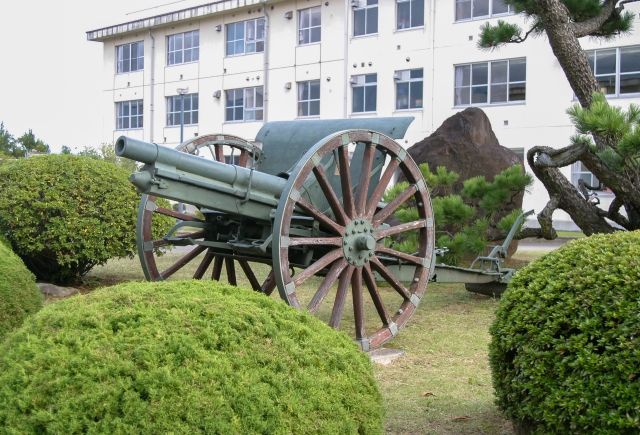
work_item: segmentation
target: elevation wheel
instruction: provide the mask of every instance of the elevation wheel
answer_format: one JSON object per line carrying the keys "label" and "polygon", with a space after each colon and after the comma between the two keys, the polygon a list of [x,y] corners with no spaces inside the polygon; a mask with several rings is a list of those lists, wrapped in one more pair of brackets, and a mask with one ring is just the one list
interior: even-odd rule
{"label": "elevation wheel", "polygon": [[[338,329],[346,318],[355,325],[355,337],[364,351],[378,347],[396,335],[409,319],[418,305],[426,288],[432,266],[435,233],[430,195],[419,168],[405,150],[389,137],[372,131],[350,130],[331,135],[320,141],[302,157],[292,172],[279,202],[274,224],[273,253],[274,274],[281,297],[290,305],[308,310],[327,321],[330,326]],[[398,170],[408,179],[409,187],[387,204],[382,203],[384,193]],[[412,282],[407,287],[386,268],[392,264],[405,264],[416,266]],[[314,219],[312,237],[296,237],[298,224],[305,217]],[[394,249],[394,243],[411,237],[418,251],[413,255]],[[414,220],[400,224],[393,214],[406,206],[416,211]],[[292,276],[291,269],[297,266],[305,252],[313,252],[313,258],[302,272]],[[385,284],[378,286],[373,272],[384,278]]]}
{"label": "elevation wheel", "polygon": [[[227,282],[237,286],[237,270],[242,271],[254,290],[270,294],[276,288],[272,270],[267,266],[261,268],[267,271],[257,275],[266,274],[266,278],[262,283],[256,276],[256,272],[249,261],[236,259],[227,251],[216,250],[199,245],[188,251],[180,254],[179,258],[174,259],[175,255],[171,255],[172,261],[169,266],[161,268],[158,259],[160,250],[184,245],[185,241],[209,240],[211,236],[210,225],[205,218],[197,217],[185,212],[181,213],[157,204],[159,198],[149,195],[142,195],[138,213],[137,230],[137,244],[139,256],[146,279],[152,281],[165,280],[189,265],[198,265],[193,275],[194,280],[208,277],[220,281],[224,267]],[[241,138],[231,135],[211,134],[193,138],[182,143],[176,149],[182,152],[199,155],[207,149],[216,161],[225,163],[224,147],[230,147],[232,159],[238,166],[251,167],[259,160],[261,150]],[[154,234],[152,222],[160,216],[169,216],[182,221],[185,231],[177,232],[178,228],[174,227],[170,233],[165,235]]]}

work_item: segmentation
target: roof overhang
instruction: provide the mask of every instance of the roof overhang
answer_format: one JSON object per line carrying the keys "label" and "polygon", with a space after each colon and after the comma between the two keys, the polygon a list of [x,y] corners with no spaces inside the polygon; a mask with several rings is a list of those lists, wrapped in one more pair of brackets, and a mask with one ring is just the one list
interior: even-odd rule
{"label": "roof overhang", "polygon": [[[266,0],[222,0],[159,15],[86,32],[88,41],[102,41],[117,36],[133,32],[185,21],[217,14],[246,7],[250,7],[260,4],[266,4]],[[276,3],[277,1],[270,0],[269,3]]]}

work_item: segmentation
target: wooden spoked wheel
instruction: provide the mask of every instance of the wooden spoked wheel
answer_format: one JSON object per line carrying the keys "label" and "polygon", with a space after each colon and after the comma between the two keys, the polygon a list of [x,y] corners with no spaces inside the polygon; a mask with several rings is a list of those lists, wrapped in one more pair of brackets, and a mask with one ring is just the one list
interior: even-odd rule
{"label": "wooden spoked wheel", "polygon": [[[158,258],[158,249],[177,245],[180,240],[209,240],[212,235],[210,222],[186,213],[180,213],[165,207],[158,206],[156,196],[143,195],[140,202],[137,226],[137,240],[139,257],[146,279],[152,281],[165,280],[188,265],[199,264],[193,275],[194,279],[209,278],[220,281],[224,265],[228,283],[237,285],[236,262],[254,290],[271,294],[276,285],[271,268],[266,268],[268,275],[264,281],[259,281],[250,262],[246,260],[234,258],[230,251],[217,250],[199,245],[184,253],[169,266],[160,270]],[[239,166],[250,167],[259,160],[261,150],[242,139],[233,135],[212,134],[196,137],[184,142],[175,149],[180,151],[198,155],[208,149],[214,159],[220,162],[225,162],[224,147],[231,147],[233,158]],[[153,220],[160,215],[169,216],[183,221],[189,230],[167,237],[153,238]]]}
{"label": "wooden spoked wheel", "polygon": [[[421,172],[411,157],[391,138],[371,131],[353,130],[331,135],[319,142],[304,155],[291,174],[278,206],[274,225],[273,252],[274,275],[282,298],[292,306],[308,309],[318,317],[322,311],[330,326],[339,329],[342,318],[353,318],[356,339],[364,350],[376,348],[392,338],[406,324],[418,305],[426,288],[432,266],[435,233],[430,195]],[[314,218],[321,237],[296,237],[290,230],[300,215]],[[399,169],[409,182],[409,187],[387,204],[381,203],[386,189]],[[387,266],[398,264],[415,266],[412,282],[406,286],[390,272]],[[411,255],[394,249],[391,240],[410,236],[417,241],[417,253]],[[392,216],[404,203],[417,210],[416,220],[401,224]],[[292,276],[291,271],[301,253],[313,250],[315,260],[299,274]],[[349,149],[355,149],[351,163]],[[375,278],[387,283],[379,286]],[[351,314],[344,308],[351,305]]]}

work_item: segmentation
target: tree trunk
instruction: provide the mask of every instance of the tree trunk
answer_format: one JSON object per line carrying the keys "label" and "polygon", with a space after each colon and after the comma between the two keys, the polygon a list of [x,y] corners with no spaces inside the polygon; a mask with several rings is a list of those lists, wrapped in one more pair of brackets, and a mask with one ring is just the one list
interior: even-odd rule
{"label": "tree trunk", "polygon": [[587,236],[597,233],[611,233],[616,230],[598,213],[598,208],[587,203],[578,190],[563,175],[558,168],[537,164],[535,159],[540,152],[548,150],[544,147],[534,147],[527,152],[527,160],[536,177],[545,185],[551,199],[550,203],[543,213],[537,217],[542,229],[543,237],[550,239],[555,238],[555,231],[551,231],[551,215],[554,209],[558,208],[567,212],[575,223]]}
{"label": "tree trunk", "polygon": [[558,0],[535,0],[541,12],[539,16],[550,42],[551,47],[582,107],[586,108],[591,105],[593,92],[599,91],[597,82],[591,71],[587,56],[581,47],[573,25],[569,18],[569,14],[565,6]]}

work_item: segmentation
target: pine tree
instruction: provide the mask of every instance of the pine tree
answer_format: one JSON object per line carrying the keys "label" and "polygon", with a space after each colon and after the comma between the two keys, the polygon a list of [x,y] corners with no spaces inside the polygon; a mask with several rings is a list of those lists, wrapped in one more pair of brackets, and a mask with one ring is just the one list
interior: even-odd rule
{"label": "pine tree", "polygon": [[[581,109],[571,108],[568,112],[578,132],[569,146],[559,150],[544,146],[533,147],[527,153],[527,160],[532,170],[548,191],[550,199],[538,218],[541,227],[540,235],[548,239],[556,238],[551,215],[557,208],[566,211],[585,234],[613,232],[617,229],[606,220],[609,219],[627,230],[640,229],[640,179],[637,175],[637,154],[629,151],[635,136],[636,114],[637,108],[632,108],[625,114],[608,105],[605,98],[597,94],[599,88],[586,54],[578,41],[585,37],[607,40],[629,32],[632,28],[634,14],[624,10],[625,4],[636,2],[640,0],[503,0],[517,13],[525,17],[530,25],[526,32],[520,26],[499,20],[497,25],[486,24],[482,26],[478,46],[484,50],[492,50],[511,43],[522,43],[531,35],[545,35],[580,104]],[[558,169],[580,161],[601,181],[599,186],[582,185],[578,188],[574,187]],[[588,191],[601,191],[605,189],[616,196],[607,210],[601,209]]]}
{"label": "pine tree", "polygon": [[[495,176],[493,182],[487,182],[483,176],[474,177],[465,181],[461,195],[449,193],[450,188],[459,177],[456,173],[447,171],[443,166],[437,167],[435,173],[430,171],[428,164],[420,164],[420,169],[427,183],[431,195],[436,229],[436,246],[449,249],[443,259],[444,263],[453,265],[457,264],[468,254],[478,255],[483,252],[489,242],[504,239],[522,212],[521,208],[516,208],[516,197],[524,193],[533,183],[532,175],[524,173],[521,165],[514,165]],[[403,252],[413,254],[418,249],[418,235],[403,233],[402,239],[388,239],[386,243]],[[417,209],[409,203],[393,214],[402,223],[411,222],[419,219]],[[387,190],[383,199],[388,203],[409,187],[405,180]],[[531,235],[531,231],[521,228],[515,238],[523,238]]]}

